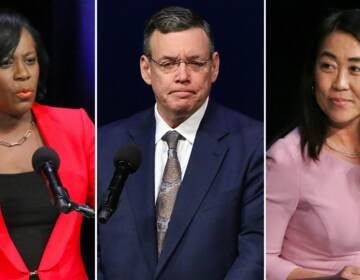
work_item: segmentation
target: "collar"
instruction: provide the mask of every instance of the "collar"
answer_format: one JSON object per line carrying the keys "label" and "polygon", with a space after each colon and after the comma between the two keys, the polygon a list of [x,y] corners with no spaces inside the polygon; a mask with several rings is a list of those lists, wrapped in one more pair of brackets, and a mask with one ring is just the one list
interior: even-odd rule
{"label": "collar", "polygon": [[204,103],[187,119],[175,128],[171,128],[163,119],[160,115],[157,108],[157,102],[154,109],[156,124],[155,140],[155,144],[157,144],[164,134],[170,130],[174,130],[181,134],[184,138],[192,144],[194,143],[195,138],[198,128],[207,108],[209,98],[208,96]]}

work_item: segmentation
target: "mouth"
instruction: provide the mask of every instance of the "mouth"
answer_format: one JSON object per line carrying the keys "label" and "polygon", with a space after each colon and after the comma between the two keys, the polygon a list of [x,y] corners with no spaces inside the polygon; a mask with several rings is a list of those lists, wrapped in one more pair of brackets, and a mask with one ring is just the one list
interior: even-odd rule
{"label": "mouth", "polygon": [[33,89],[27,88],[23,88],[17,91],[16,92],[16,96],[21,99],[26,99],[30,97],[33,93]]}
{"label": "mouth", "polygon": [[195,92],[191,91],[181,90],[177,90],[179,91],[172,91],[171,90],[170,95],[175,95],[176,97],[185,98],[191,96],[195,94]]}
{"label": "mouth", "polygon": [[338,106],[344,106],[352,102],[352,100],[343,98],[337,98],[333,97],[335,98],[329,98],[330,102],[335,105]]}

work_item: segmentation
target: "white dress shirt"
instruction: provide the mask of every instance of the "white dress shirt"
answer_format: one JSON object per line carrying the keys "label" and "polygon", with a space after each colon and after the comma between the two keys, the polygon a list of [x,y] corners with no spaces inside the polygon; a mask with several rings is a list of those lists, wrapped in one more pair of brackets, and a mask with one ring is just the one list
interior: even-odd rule
{"label": "white dress shirt", "polygon": [[163,119],[160,115],[157,109],[157,104],[155,104],[155,118],[156,122],[155,143],[155,170],[154,174],[155,184],[155,203],[157,198],[159,191],[167,159],[168,146],[166,142],[161,139],[169,130],[174,130],[181,134],[185,139],[179,141],[177,147],[177,153],[181,168],[182,179],[183,179],[190,156],[197,131],[201,121],[205,113],[207,106],[209,97],[205,102],[201,106],[201,107],[186,120],[175,128],[171,128]]}

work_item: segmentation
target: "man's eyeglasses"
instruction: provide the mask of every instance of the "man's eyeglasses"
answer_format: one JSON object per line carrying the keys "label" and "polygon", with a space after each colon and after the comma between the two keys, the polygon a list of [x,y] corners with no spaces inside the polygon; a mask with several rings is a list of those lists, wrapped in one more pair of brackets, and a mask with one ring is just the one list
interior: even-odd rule
{"label": "man's eyeglasses", "polygon": [[152,58],[153,57],[148,57],[150,61],[154,62],[163,72],[168,73],[175,72],[179,68],[181,63],[185,63],[186,66],[191,70],[195,72],[201,71],[201,70],[205,68],[207,64],[211,61],[211,59],[205,60],[197,59],[186,61],[179,59],[168,59],[161,61],[157,61]]}

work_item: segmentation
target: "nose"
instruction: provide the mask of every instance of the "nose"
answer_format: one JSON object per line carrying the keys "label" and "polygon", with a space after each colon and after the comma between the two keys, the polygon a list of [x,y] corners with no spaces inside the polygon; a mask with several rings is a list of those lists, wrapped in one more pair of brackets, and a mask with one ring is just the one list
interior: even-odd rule
{"label": "nose", "polygon": [[15,64],[14,79],[17,80],[23,81],[24,80],[28,80],[30,77],[30,72],[26,65],[25,66],[23,62],[19,62]]}
{"label": "nose", "polygon": [[176,81],[182,83],[191,81],[190,80],[190,74],[187,66],[185,62],[181,61],[178,67],[176,74]]}
{"label": "nose", "polygon": [[349,83],[348,78],[345,71],[341,70],[337,73],[337,74],[334,81],[333,82],[333,88],[340,91],[343,90],[347,90],[349,86]]}

